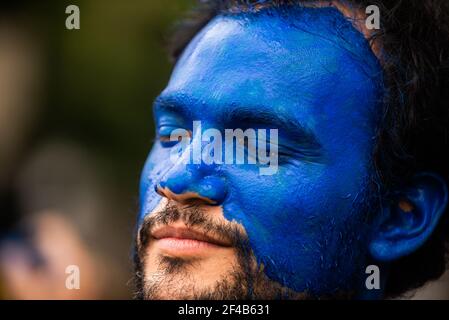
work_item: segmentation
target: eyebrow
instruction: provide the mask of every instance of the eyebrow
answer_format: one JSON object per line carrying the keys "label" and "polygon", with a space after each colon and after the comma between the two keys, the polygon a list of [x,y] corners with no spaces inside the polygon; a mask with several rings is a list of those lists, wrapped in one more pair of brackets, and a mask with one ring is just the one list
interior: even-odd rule
{"label": "eyebrow", "polygon": [[[273,111],[272,108],[263,105],[245,106],[240,106],[232,102],[224,115],[220,116],[220,120],[225,127],[231,126],[235,128],[235,124],[239,124],[242,129],[248,129],[251,125],[258,126],[263,126],[267,129],[276,129],[285,134],[293,141],[304,148],[315,151],[319,151],[323,148],[315,135],[311,130],[295,120],[289,119],[287,115],[283,116],[279,113]],[[193,120],[194,116],[185,106],[190,105],[201,104],[198,100],[181,93],[176,94],[162,95],[156,98],[154,104],[155,111],[165,111],[180,114]]]}
{"label": "eyebrow", "polygon": [[[224,121],[226,124],[245,123],[247,127],[250,125],[262,125],[269,129],[277,129],[281,132],[284,133],[296,143],[309,149],[318,150],[322,149],[322,146],[313,132],[308,128],[302,125],[297,121],[284,117],[278,113],[275,112],[264,106],[255,106],[253,107],[235,107],[228,112],[224,117]],[[254,110],[258,110],[255,113]]]}
{"label": "eyebrow", "polygon": [[172,113],[176,113],[190,118],[192,114],[184,106],[193,103],[198,103],[194,99],[190,98],[186,95],[182,94],[177,94],[175,95],[161,95],[156,98],[153,104],[153,111],[155,112],[160,111],[164,111]]}

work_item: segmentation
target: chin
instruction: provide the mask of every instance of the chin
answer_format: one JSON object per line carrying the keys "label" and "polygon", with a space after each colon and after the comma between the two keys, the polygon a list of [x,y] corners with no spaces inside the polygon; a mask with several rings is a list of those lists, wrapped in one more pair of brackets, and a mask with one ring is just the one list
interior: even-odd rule
{"label": "chin", "polygon": [[235,250],[231,248],[207,248],[202,252],[197,255],[180,254],[178,255],[168,254],[154,245],[151,245],[144,260],[143,272],[142,276],[143,280],[142,286],[144,299],[160,300],[197,299],[228,299],[230,295],[241,295],[245,290],[246,285],[241,281],[242,275]]}

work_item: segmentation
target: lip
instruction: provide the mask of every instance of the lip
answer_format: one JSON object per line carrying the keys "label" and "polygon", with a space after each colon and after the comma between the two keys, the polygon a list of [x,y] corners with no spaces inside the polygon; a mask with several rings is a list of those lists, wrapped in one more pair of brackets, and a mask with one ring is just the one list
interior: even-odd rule
{"label": "lip", "polygon": [[184,227],[165,226],[160,228],[155,229],[151,234],[154,239],[157,246],[159,248],[170,253],[187,254],[193,254],[209,249],[227,248],[231,247],[231,243],[223,239],[219,239],[200,231]]}

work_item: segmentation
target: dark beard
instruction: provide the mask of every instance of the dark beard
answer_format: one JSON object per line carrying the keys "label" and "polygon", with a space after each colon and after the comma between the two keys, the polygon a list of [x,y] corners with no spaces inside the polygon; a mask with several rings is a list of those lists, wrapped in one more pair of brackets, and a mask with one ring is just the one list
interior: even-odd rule
{"label": "dark beard", "polygon": [[[160,293],[166,288],[170,288],[170,282],[173,275],[177,276],[177,287],[181,280],[187,284],[175,292],[169,292],[178,297],[187,297],[191,299],[241,300],[298,299],[350,299],[355,297],[358,286],[361,282],[360,275],[364,275],[363,271],[358,273],[341,286],[327,290],[331,294],[318,296],[309,292],[296,292],[278,283],[267,278],[262,268],[257,264],[246,234],[236,222],[225,222],[218,224],[212,221],[209,215],[202,211],[202,206],[196,205],[179,207],[170,201],[163,210],[147,216],[137,234],[135,247],[134,262],[135,272],[134,276],[135,292],[135,299],[158,299]],[[234,267],[211,287],[206,290],[198,291],[189,281],[188,267],[196,262],[177,258],[161,258],[159,262],[159,270],[163,270],[166,279],[151,284],[146,282],[144,270],[145,262],[145,251],[151,239],[150,232],[157,225],[167,225],[181,220],[188,227],[198,226],[206,232],[213,232],[215,236],[230,241],[236,252],[237,262]],[[379,212],[379,198],[373,190],[376,184],[368,183],[353,205],[352,212],[367,212],[360,216],[366,226],[370,225],[373,218],[372,212]],[[357,238],[358,221],[348,221],[344,233],[348,239],[343,244],[341,250],[351,250],[354,248],[347,244]],[[361,257],[357,260],[363,263],[365,258]],[[348,252],[348,256],[354,253]]]}
{"label": "dark beard", "polygon": [[[304,293],[297,293],[270,280],[266,277],[262,269],[256,267],[255,258],[250,247],[247,236],[235,223],[217,224],[212,222],[199,206],[194,205],[180,209],[175,205],[169,204],[162,211],[154,213],[146,218],[138,232],[139,242],[136,237],[134,260],[135,275],[134,273],[135,299],[158,299],[159,293],[166,288],[171,288],[172,276],[177,275],[176,282],[178,288],[180,282],[188,283],[172,294],[182,298],[187,292],[189,299],[210,300],[240,300],[291,299],[301,299],[310,298]],[[199,226],[206,232],[213,232],[217,236],[230,240],[236,250],[237,262],[233,269],[215,283],[213,287],[201,291],[193,289],[187,268],[196,262],[178,258],[166,257],[160,257],[158,269],[163,271],[166,276],[157,281],[150,284],[145,281],[145,250],[150,240],[150,231],[157,225],[166,225],[178,221],[183,221],[188,227]]]}

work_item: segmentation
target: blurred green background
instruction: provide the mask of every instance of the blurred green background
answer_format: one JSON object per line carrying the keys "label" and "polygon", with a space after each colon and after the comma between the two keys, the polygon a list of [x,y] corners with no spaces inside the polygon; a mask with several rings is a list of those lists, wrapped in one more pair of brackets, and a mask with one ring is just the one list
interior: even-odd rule
{"label": "blurred green background", "polygon": [[[157,1],[150,0],[22,1],[1,2],[0,10],[0,201],[2,218],[0,224],[0,298],[131,298],[131,260],[133,229],[137,213],[139,175],[153,141],[152,102],[167,82],[172,67],[165,48],[172,28],[195,2],[184,0]],[[67,292],[64,286],[64,264],[81,265],[81,290]],[[80,8],[81,30],[66,30],[66,6],[76,4]]]}
{"label": "blurred green background", "polygon": [[47,38],[48,47],[46,63],[49,73],[47,85],[46,107],[40,118],[39,135],[54,135],[78,142],[103,159],[105,166],[102,167],[106,174],[113,172],[113,179],[122,186],[134,188],[145,156],[151,145],[153,132],[151,114],[151,103],[167,82],[171,68],[165,48],[165,42],[176,19],[192,5],[193,1],[179,0],[162,1],[146,0],[120,1],[116,0],[77,1],[81,14],[81,30],[66,30],[65,25],[65,9],[67,5],[76,3],[68,1],[47,1],[46,5],[33,3],[37,13],[36,18],[46,31],[41,35]]}

